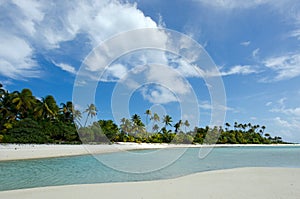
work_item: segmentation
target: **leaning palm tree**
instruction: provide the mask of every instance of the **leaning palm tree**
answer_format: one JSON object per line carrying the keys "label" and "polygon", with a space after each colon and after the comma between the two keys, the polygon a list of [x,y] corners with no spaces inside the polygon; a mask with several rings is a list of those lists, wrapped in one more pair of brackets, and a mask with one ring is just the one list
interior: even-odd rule
{"label": "leaning palm tree", "polygon": [[176,134],[178,131],[179,131],[182,124],[182,120],[179,120],[174,126]]}
{"label": "leaning palm tree", "polygon": [[73,114],[72,112],[74,122],[76,123],[74,124],[79,124],[80,127],[82,127],[82,125],[80,121],[82,117],[82,115],[80,111],[75,109],[73,109]]}
{"label": "leaning palm tree", "polygon": [[90,105],[86,105],[88,106],[86,110],[83,112],[88,114],[87,115],[87,116],[84,127],[86,127],[87,122],[89,117],[91,116],[91,118],[92,118],[97,115],[97,111],[98,111],[96,107],[92,102]]}

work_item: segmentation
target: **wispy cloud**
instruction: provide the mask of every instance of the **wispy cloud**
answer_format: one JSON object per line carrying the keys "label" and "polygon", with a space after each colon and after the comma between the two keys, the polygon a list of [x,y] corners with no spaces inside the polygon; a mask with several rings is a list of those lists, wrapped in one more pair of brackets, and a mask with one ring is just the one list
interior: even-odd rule
{"label": "wispy cloud", "polygon": [[39,67],[33,57],[34,50],[31,45],[29,45],[27,41],[23,39],[16,36],[5,33],[0,31],[0,44],[1,42],[0,49],[0,74],[7,77],[14,79],[22,79],[25,77],[39,77],[40,73]]}
{"label": "wispy cloud", "polygon": [[250,0],[242,0],[244,1],[236,0],[193,0],[200,2],[204,4],[218,8],[227,9],[238,9],[236,8],[243,9],[250,8],[261,5],[266,4],[272,2],[271,0],[254,0],[256,1]]}
{"label": "wispy cloud", "polygon": [[214,106],[208,101],[203,101],[199,103],[199,108],[205,110],[211,110],[213,109],[225,111],[237,111],[234,108],[223,105],[218,105]]}
{"label": "wispy cloud", "polygon": [[248,46],[252,43],[249,41],[243,41],[245,42],[241,42],[240,45],[244,46]]}
{"label": "wispy cloud", "polygon": [[258,54],[259,54],[260,48],[256,48],[256,49],[252,51],[252,56],[254,59],[257,58]]}
{"label": "wispy cloud", "polygon": [[300,75],[300,53],[296,53],[294,54],[290,54],[274,57],[268,58],[263,61],[263,64],[269,69],[275,72],[276,74],[274,78],[270,79],[266,79],[265,81],[278,81],[282,80],[291,79]]}
{"label": "wispy cloud", "polygon": [[246,75],[254,73],[257,73],[257,70],[253,67],[255,66],[245,65],[237,65],[232,67],[227,71],[225,71],[221,72],[222,76],[235,75],[237,74]]}
{"label": "wispy cloud", "polygon": [[75,67],[72,66],[68,64],[64,63],[57,63],[53,62],[55,65],[63,70],[72,74],[76,74],[77,71],[76,71]]}
{"label": "wispy cloud", "polygon": [[[291,37],[296,37],[299,41],[300,39],[300,28],[298,29],[297,29],[293,31],[288,35]],[[300,20],[299,21],[300,23]]]}

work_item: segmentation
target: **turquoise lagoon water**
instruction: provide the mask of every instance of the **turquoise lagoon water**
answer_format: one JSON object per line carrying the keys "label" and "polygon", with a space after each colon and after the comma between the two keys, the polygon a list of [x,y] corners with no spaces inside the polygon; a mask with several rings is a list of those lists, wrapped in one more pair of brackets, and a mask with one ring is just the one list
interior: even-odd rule
{"label": "turquoise lagoon water", "polygon": [[[110,159],[119,160],[123,163],[133,153],[150,153],[156,150],[142,150],[128,153],[126,152],[103,154],[95,156],[91,155],[75,156],[71,157],[13,161],[0,162],[0,191],[7,190],[48,186],[79,184],[103,183],[153,180],[173,178],[193,173],[214,170],[244,167],[287,167],[300,168],[300,147],[292,146],[283,146],[273,147],[233,147],[215,148],[203,159],[199,158],[199,149],[195,148],[188,148],[185,152],[179,159],[166,167],[155,171],[144,173],[129,173],[110,168],[94,157],[99,157],[103,159]],[[139,163],[140,169],[146,164],[150,164],[160,160],[153,159],[149,161]],[[163,153],[168,156],[180,149],[164,149],[166,153]],[[129,163],[126,167],[130,167],[137,166]]]}

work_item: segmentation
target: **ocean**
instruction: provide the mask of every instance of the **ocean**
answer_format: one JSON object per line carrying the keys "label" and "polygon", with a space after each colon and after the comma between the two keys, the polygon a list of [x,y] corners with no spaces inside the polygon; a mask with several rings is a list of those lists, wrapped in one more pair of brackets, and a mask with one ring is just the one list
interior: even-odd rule
{"label": "ocean", "polygon": [[243,146],[241,147],[218,147],[214,148],[205,156],[200,155],[208,149],[190,148],[182,148],[150,150],[141,150],[93,155],[87,155],[68,157],[27,160],[8,161],[0,162],[0,191],[28,188],[63,185],[80,184],[107,183],[118,182],[145,181],[174,178],[194,173],[215,170],[246,167],[279,167],[300,168],[300,146]]}

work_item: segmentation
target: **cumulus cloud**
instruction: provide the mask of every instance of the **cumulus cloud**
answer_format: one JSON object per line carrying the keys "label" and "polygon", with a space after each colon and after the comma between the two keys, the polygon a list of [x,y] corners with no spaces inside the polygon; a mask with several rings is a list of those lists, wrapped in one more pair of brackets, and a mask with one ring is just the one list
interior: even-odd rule
{"label": "cumulus cloud", "polygon": [[178,100],[172,91],[166,88],[159,85],[155,85],[157,86],[147,86],[142,88],[141,91],[143,98],[154,104],[163,104],[173,102],[179,101]]}
{"label": "cumulus cloud", "polygon": [[[93,1],[47,1],[47,3],[41,1],[29,0],[25,2],[21,0],[16,0],[12,1],[2,1],[0,9],[1,16],[0,33],[1,44],[0,51],[0,61],[1,63],[0,74],[4,76],[16,79],[17,78],[39,77],[42,70],[36,62],[35,57],[37,51],[41,54],[56,50],[56,52],[62,51],[61,46],[63,42],[71,42],[75,40],[78,35],[84,35],[89,41],[91,48],[96,46],[101,42],[116,34],[126,31],[138,28],[153,28],[159,26],[151,18],[146,16],[133,4],[107,0],[101,1],[91,0]],[[56,65],[74,75],[75,69],[67,63]],[[18,50],[11,51],[12,46]]]}
{"label": "cumulus cloud", "polygon": [[118,81],[118,80],[123,78],[127,73],[128,71],[127,67],[121,64],[114,64],[106,69],[104,73],[101,77],[101,81]]}

